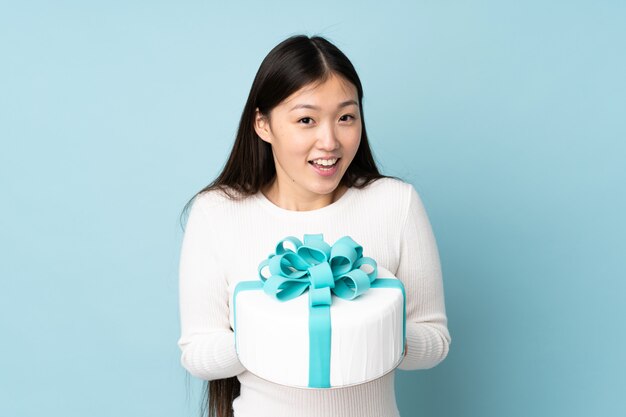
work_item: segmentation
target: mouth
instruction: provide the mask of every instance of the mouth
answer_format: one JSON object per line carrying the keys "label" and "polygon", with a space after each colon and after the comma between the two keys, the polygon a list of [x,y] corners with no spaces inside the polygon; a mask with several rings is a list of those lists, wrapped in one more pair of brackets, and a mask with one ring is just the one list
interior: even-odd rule
{"label": "mouth", "polygon": [[320,159],[312,160],[308,161],[308,163],[319,169],[323,171],[326,170],[330,170],[336,166],[340,160],[342,158],[332,158],[328,159]]}

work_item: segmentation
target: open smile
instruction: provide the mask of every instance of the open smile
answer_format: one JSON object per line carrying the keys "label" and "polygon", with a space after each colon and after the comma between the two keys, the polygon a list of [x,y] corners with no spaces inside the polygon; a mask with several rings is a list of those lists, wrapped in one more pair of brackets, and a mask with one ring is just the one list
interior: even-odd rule
{"label": "open smile", "polygon": [[317,174],[323,177],[329,177],[335,175],[338,171],[338,163],[341,158],[333,158],[331,159],[319,159],[308,161],[309,163]]}

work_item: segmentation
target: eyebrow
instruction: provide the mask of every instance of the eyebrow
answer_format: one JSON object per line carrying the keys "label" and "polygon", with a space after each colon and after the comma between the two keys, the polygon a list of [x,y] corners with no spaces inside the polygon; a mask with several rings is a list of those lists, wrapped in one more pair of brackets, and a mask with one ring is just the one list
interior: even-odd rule
{"label": "eyebrow", "polygon": [[[292,111],[301,108],[307,108],[316,110],[320,110],[320,107],[309,104],[297,104],[288,111]],[[354,100],[348,100],[339,104],[338,108],[342,108],[351,105],[357,105],[358,107],[358,103]]]}

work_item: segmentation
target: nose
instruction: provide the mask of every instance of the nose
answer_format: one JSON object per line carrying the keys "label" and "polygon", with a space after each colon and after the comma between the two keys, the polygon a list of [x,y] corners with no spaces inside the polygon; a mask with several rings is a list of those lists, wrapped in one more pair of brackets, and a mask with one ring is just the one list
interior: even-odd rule
{"label": "nose", "polygon": [[333,126],[332,125],[328,126],[319,130],[317,142],[317,146],[320,150],[329,151],[333,151],[339,147],[339,142]]}

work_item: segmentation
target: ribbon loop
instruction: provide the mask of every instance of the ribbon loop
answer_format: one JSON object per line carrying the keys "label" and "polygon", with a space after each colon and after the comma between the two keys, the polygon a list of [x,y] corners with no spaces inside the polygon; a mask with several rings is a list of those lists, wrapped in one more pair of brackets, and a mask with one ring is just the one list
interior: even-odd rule
{"label": "ribbon loop", "polygon": [[309,303],[310,307],[325,306],[330,306],[332,301],[330,287],[324,287],[320,288],[309,288]]}
{"label": "ribbon loop", "polygon": [[314,288],[321,288],[325,287],[334,288],[335,284],[334,276],[329,264],[326,262],[315,265],[308,269],[310,276],[311,286]]}
{"label": "ribbon loop", "polygon": [[[304,243],[294,236],[287,236],[276,245],[275,253],[271,254],[259,264],[258,271],[260,279],[264,282],[264,291],[269,295],[280,301],[285,301],[301,295],[312,288],[318,289],[329,288],[332,293],[341,298],[351,300],[366,292],[377,276],[377,263],[371,258],[362,256],[363,250],[361,246],[348,236],[341,237],[331,246],[323,240],[323,234],[304,234]],[[292,245],[295,250],[285,247],[287,243]],[[269,268],[269,277],[263,272]]]}
{"label": "ribbon loop", "polygon": [[304,236],[304,245],[300,246],[297,252],[300,257],[311,265],[314,265],[325,262],[330,258],[331,248],[323,239],[323,234],[305,235]]}
{"label": "ribbon loop", "polygon": [[301,245],[302,247],[302,242],[297,238],[292,236],[288,236],[280,241],[276,246],[275,252],[278,255],[289,252],[295,252],[290,249],[285,247],[285,242],[288,242],[294,245],[296,251]]}
{"label": "ribbon loop", "polygon": [[[362,257],[355,262],[354,267],[359,270],[363,271],[368,277],[371,284],[377,277],[378,270],[377,269],[377,264],[375,260],[371,258],[367,257]],[[365,269],[371,269],[371,272],[365,272],[361,266],[368,266],[370,267]]]}

